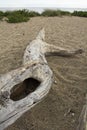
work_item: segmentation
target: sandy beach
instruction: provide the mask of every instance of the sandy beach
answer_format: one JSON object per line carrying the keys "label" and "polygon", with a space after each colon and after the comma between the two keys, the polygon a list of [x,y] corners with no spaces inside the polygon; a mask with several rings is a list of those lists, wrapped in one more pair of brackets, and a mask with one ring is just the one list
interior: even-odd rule
{"label": "sandy beach", "polygon": [[56,84],[53,83],[52,87],[49,93],[45,99],[33,108],[27,112],[19,119],[13,124],[7,128],[5,129],[8,130],[76,130],[78,123],[79,116],[83,107],[85,99],[85,95],[87,92],[87,20],[86,18],[74,17],[70,17],[66,16],[64,17],[39,17],[31,18],[30,21],[24,23],[12,24],[8,23],[5,21],[0,21],[0,74],[5,73],[16,68],[20,67],[22,64],[22,58],[26,47],[37,35],[41,28],[45,27],[46,37],[46,41],[50,44],[54,44],[54,45],[70,49],[83,48],[85,52],[81,55],[76,56],[71,58],[56,56],[47,57],[48,63],[49,65],[52,69],[54,73],[54,80],[56,80]]}

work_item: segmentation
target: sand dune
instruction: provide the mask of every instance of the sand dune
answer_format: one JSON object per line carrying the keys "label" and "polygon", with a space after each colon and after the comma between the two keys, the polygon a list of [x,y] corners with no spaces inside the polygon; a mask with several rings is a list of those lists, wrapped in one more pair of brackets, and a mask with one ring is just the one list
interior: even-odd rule
{"label": "sand dune", "polygon": [[[71,49],[82,48],[85,50],[85,53],[81,55],[70,58],[56,56],[54,57],[47,57],[49,65],[53,70],[54,74],[54,78],[57,82],[57,84],[53,84],[49,94],[48,95],[43,101],[26,113],[12,125],[5,130],[75,130],[77,126],[78,122],[78,119],[84,103],[84,98],[87,91],[87,20],[86,18],[72,17],[56,17],[50,18],[38,17],[36,18],[32,18],[28,23],[10,24],[5,22],[0,22],[0,73],[4,73],[16,68],[18,68],[22,63],[22,59],[24,51],[29,42],[35,38],[39,31],[42,27],[45,27],[46,33],[46,41],[50,44],[54,44],[57,46],[63,47]],[[66,114],[69,110],[71,111],[67,114]]]}

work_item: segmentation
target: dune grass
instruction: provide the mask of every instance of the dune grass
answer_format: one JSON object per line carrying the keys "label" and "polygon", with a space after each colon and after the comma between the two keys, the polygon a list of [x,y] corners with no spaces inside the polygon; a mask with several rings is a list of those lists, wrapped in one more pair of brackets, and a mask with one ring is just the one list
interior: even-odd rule
{"label": "dune grass", "polygon": [[75,11],[71,14],[74,16],[85,17],[87,17],[87,11]]}
{"label": "dune grass", "polygon": [[18,10],[20,11],[15,11],[9,12],[11,11],[5,12],[5,17],[9,18],[8,19],[7,22],[12,23],[26,22],[29,20],[28,13],[26,11],[22,11]]}
{"label": "dune grass", "polygon": [[87,17],[87,11],[75,11],[72,13],[68,11],[54,10],[48,10],[50,9],[43,11],[41,15],[44,16],[48,17],[61,16],[76,16],[83,17]]}
{"label": "dune grass", "polygon": [[2,20],[4,16],[4,14],[1,10],[0,12],[0,20]]}
{"label": "dune grass", "polygon": [[21,10],[9,11],[4,12],[0,11],[0,20],[3,20],[4,17],[8,18],[5,20],[10,23],[14,23],[27,22],[29,20],[30,20],[31,17],[43,16],[46,17],[51,17],[60,16],[58,17],[65,16],[76,16],[83,17],[87,17],[87,11],[75,11],[72,13],[68,12],[68,11],[54,10],[49,9],[45,10],[40,14],[40,13],[34,11],[30,11],[25,9]]}
{"label": "dune grass", "polygon": [[15,23],[26,22],[30,19],[27,17],[23,16],[19,14],[15,15],[12,15],[8,16],[8,20],[6,21],[9,23]]}
{"label": "dune grass", "polygon": [[71,15],[71,13],[67,11],[55,10],[48,10],[50,9],[43,11],[41,15],[43,16],[50,17],[59,16],[68,15],[66,16]]}
{"label": "dune grass", "polygon": [[24,9],[24,10],[8,11],[4,12],[1,11],[0,14],[0,20],[4,18],[2,17],[7,17],[7,22],[12,23],[26,22],[31,18],[29,17],[34,17],[39,16],[41,15],[37,12],[33,11],[29,11]]}

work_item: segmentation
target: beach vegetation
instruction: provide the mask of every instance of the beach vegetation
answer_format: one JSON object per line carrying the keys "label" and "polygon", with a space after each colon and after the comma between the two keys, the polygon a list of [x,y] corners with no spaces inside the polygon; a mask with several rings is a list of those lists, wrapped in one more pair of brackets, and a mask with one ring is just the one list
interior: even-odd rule
{"label": "beach vegetation", "polygon": [[5,15],[3,16],[8,18],[7,22],[12,23],[26,22],[31,18],[29,17],[34,17],[39,16],[41,15],[37,12],[33,11],[29,11],[24,9],[24,10],[8,11],[7,11],[3,14]]}
{"label": "beach vegetation", "polygon": [[65,16],[76,16],[83,17],[87,17],[87,11],[75,11],[72,13],[68,11],[56,10],[48,9],[44,10],[41,14],[35,11],[31,11],[24,9],[23,10],[19,10],[9,11],[5,11],[7,12],[0,11],[0,20],[3,20],[4,17],[8,19],[5,20],[10,23],[13,23],[26,22],[29,20],[30,20],[31,17],[43,16],[46,17],[51,17],[60,16],[58,17]]}
{"label": "beach vegetation", "polygon": [[41,15],[43,16],[50,17],[58,16],[71,15],[71,13],[67,11],[56,10],[52,10],[48,9],[44,11],[43,11]]}
{"label": "beach vegetation", "polygon": [[87,17],[87,11],[75,11],[71,14],[74,16],[85,17]]}

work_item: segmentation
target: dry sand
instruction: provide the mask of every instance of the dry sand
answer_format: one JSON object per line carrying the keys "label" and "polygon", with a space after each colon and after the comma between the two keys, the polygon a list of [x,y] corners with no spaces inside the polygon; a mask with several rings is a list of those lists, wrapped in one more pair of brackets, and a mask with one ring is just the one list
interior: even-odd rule
{"label": "dry sand", "polygon": [[49,93],[45,99],[29,111],[27,112],[19,119],[12,125],[5,130],[75,130],[77,126],[78,122],[78,120],[82,107],[84,103],[84,98],[87,91],[87,20],[86,18],[72,17],[56,17],[50,18],[39,17],[35,18],[32,18],[28,23],[10,24],[5,22],[0,22],[0,73],[4,73],[16,68],[18,68],[22,63],[22,59],[24,51],[29,42],[35,38],[39,31],[42,27],[45,27],[46,33],[46,41],[50,44],[54,44],[57,46],[59,46],[72,49],[73,48],[84,48],[85,52],[84,54],[70,58],[56,56],[47,58],[49,65],[52,69],[54,73],[54,78],[57,82],[57,84],[53,84],[51,89]]}

